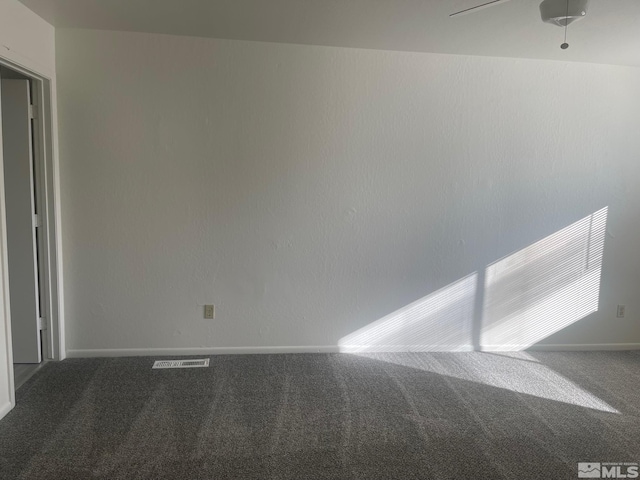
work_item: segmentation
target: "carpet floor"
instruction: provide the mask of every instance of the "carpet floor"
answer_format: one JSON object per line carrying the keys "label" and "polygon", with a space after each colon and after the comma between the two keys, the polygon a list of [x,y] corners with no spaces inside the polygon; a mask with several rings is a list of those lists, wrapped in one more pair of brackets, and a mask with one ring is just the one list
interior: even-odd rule
{"label": "carpet floor", "polygon": [[154,358],[75,359],[49,363],[17,392],[17,406],[0,423],[0,478],[9,480],[264,479],[578,479],[578,462],[640,462],[640,352],[515,353],[463,353],[244,355],[211,357],[210,368],[151,370]]}

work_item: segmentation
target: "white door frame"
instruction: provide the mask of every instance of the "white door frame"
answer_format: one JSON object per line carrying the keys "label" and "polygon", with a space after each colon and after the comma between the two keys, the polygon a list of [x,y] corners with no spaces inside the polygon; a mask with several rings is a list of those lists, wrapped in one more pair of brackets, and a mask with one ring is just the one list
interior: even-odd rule
{"label": "white door frame", "polygon": [[[53,103],[55,83],[47,76],[24,67],[0,55],[0,64],[30,78],[33,86],[33,101],[35,108],[34,136],[36,140],[35,163],[37,183],[36,194],[41,221],[39,255],[42,296],[41,310],[46,322],[43,338],[43,359],[61,360],[66,357],[64,337],[62,299],[61,243],[59,193],[59,170],[57,158],[57,145]],[[2,150],[0,149],[0,273],[4,287],[0,293],[4,299],[4,315],[6,323],[6,349],[9,368],[10,391],[12,396],[12,407],[15,403],[13,371],[12,366],[13,362],[9,297],[9,283],[7,250],[5,198]]]}

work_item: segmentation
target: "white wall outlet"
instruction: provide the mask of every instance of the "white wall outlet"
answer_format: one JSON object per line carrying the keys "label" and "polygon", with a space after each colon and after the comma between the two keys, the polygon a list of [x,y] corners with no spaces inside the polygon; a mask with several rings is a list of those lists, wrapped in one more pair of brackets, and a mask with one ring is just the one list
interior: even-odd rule
{"label": "white wall outlet", "polygon": [[617,318],[624,318],[625,316],[626,310],[626,306],[624,305],[618,305],[617,308]]}
{"label": "white wall outlet", "polygon": [[214,319],[215,317],[215,312],[214,305],[210,304],[212,305],[205,305],[204,308],[204,318],[207,319]]}

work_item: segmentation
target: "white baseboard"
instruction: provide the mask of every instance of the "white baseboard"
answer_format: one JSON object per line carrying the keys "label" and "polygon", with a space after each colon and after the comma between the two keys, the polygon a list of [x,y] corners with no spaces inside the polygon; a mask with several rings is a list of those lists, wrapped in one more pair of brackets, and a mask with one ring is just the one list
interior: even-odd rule
{"label": "white baseboard", "polygon": [[209,355],[238,354],[265,354],[288,353],[334,353],[339,352],[339,346],[301,346],[277,347],[210,347],[188,348],[144,348],[122,349],[85,349],[67,350],[67,358],[111,357],[146,356],[186,356]]}
{"label": "white baseboard", "polygon": [[[448,346],[440,348],[429,347],[424,349],[413,346],[405,348],[393,347],[339,346],[328,345],[330,346],[282,346],[260,347],[211,347],[189,348],[143,348],[121,349],[78,349],[66,351],[68,358],[115,357],[142,356],[186,356],[209,355],[238,354],[266,354],[289,353],[371,353],[398,352],[468,352],[474,349],[469,346]],[[521,345],[490,345],[482,347],[482,351],[492,352],[521,351],[525,350],[534,351],[605,351],[640,350],[640,343],[631,343],[627,344],[540,344],[531,346]]]}
{"label": "white baseboard", "polygon": [[481,350],[486,352],[531,351],[613,351],[636,350],[640,350],[640,343],[611,343],[607,344],[538,344],[530,346],[522,345],[484,345]]}
{"label": "white baseboard", "polygon": [[13,409],[14,405],[10,402],[7,402],[1,406],[0,407],[0,419],[4,418],[5,414],[6,415]]}
{"label": "white baseboard", "polygon": [[388,345],[340,345],[338,350],[342,353],[360,354],[371,353],[416,353],[439,352],[470,352],[474,350],[473,345],[414,345],[408,346]]}

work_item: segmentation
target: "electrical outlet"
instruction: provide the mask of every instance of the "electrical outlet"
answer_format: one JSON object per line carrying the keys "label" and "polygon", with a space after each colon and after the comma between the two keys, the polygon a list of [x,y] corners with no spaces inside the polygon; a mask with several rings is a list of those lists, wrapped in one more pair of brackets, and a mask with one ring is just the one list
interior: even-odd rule
{"label": "electrical outlet", "polygon": [[215,312],[214,305],[205,305],[204,308],[204,318],[207,319],[214,319],[215,317]]}
{"label": "electrical outlet", "polygon": [[625,316],[626,310],[626,306],[624,305],[618,305],[617,308],[617,318],[624,318]]}

